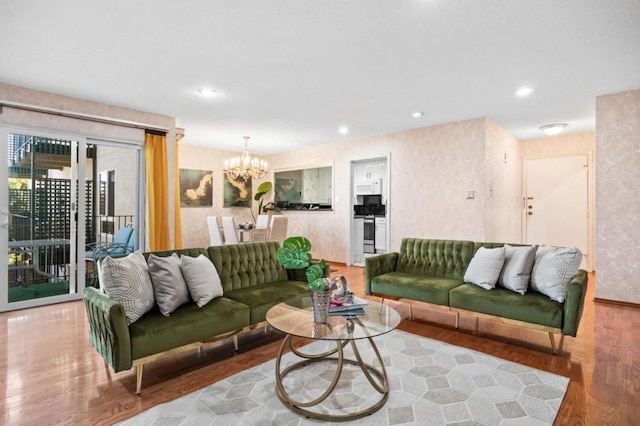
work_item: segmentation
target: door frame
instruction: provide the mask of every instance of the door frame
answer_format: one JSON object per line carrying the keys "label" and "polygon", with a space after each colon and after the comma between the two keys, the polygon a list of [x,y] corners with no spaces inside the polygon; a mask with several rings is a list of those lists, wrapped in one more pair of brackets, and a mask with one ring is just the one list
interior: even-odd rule
{"label": "door frame", "polygon": [[536,160],[557,158],[579,156],[586,156],[587,160],[587,237],[587,253],[585,257],[587,271],[592,272],[595,264],[595,170],[594,153],[591,151],[568,151],[553,155],[531,155],[522,158],[522,185],[522,203],[522,241],[527,242],[527,201],[526,197],[527,191],[527,160]]}

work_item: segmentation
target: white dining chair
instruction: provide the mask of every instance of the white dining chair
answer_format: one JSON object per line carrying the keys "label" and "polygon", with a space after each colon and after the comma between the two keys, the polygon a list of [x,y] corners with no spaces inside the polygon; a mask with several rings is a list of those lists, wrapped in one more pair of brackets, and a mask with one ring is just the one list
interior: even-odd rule
{"label": "white dining chair", "polygon": [[210,237],[209,246],[218,246],[223,245],[222,237],[220,231],[220,230],[216,216],[207,216],[207,222],[209,233],[209,239]]}
{"label": "white dining chair", "polygon": [[260,214],[262,215],[258,215],[256,222],[256,229],[268,229],[269,227],[269,222],[270,216],[265,214]]}
{"label": "white dining chair", "polygon": [[288,218],[285,216],[278,215],[273,217],[271,223],[271,228],[269,236],[269,241],[277,241],[281,243],[287,238],[287,232]]}
{"label": "white dining chair", "polygon": [[238,243],[238,239],[236,231],[235,219],[231,216],[223,216],[222,219],[223,231],[225,240],[225,244],[234,244]]}

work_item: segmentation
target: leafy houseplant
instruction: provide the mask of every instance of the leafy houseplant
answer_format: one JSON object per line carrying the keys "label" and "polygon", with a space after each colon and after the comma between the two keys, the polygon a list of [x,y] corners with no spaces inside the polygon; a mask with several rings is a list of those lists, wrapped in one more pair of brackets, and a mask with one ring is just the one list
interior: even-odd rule
{"label": "leafy houseplant", "polygon": [[[262,183],[258,186],[257,191],[254,196],[254,200],[259,202],[258,211],[258,215],[267,213],[269,211],[281,211],[273,202],[269,202],[263,206],[263,197],[272,190],[273,185],[272,182],[267,181]],[[256,219],[253,215],[253,211],[251,211],[252,216],[254,220]]]}
{"label": "leafy houseplant", "polygon": [[307,268],[306,273],[307,280],[310,290],[317,292],[328,291],[324,278],[326,264],[323,259],[315,263],[312,260],[311,252],[312,246],[311,242],[303,236],[290,237],[283,241],[282,247],[277,250],[276,257],[282,266],[288,269],[296,269]]}

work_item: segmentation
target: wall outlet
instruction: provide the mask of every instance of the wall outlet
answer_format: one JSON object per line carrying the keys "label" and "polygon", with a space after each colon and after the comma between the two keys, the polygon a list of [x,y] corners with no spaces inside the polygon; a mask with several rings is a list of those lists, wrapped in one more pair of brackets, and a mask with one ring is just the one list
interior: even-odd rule
{"label": "wall outlet", "polygon": [[467,191],[466,192],[466,199],[474,199],[475,197],[475,191],[473,190],[469,190]]}

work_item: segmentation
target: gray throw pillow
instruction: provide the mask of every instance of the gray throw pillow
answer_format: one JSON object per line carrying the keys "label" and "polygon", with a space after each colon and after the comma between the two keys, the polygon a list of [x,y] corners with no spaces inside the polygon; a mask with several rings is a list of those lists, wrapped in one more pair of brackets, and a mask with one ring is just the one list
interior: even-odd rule
{"label": "gray throw pillow", "polygon": [[514,247],[505,243],[505,262],[498,281],[498,285],[510,290],[524,295],[528,288],[532,270],[535,261],[535,257],[537,246]]}
{"label": "gray throw pillow", "polygon": [[177,254],[173,253],[170,257],[160,257],[150,253],[148,260],[149,273],[151,278],[156,302],[161,312],[164,316],[168,316],[180,306],[190,301],[190,295],[180,267],[181,261]]}
{"label": "gray throw pillow", "polygon": [[565,300],[568,284],[572,277],[575,276],[582,261],[582,253],[577,247],[569,248],[545,246],[538,248],[531,276],[531,289],[546,295],[551,299],[561,303]]}
{"label": "gray throw pillow", "polygon": [[496,284],[505,261],[505,248],[501,247],[492,249],[488,249],[484,247],[480,247],[472,259],[464,275],[464,282],[471,283],[477,285],[485,289],[490,290],[494,288]]}
{"label": "gray throw pillow", "polygon": [[181,269],[192,299],[200,308],[216,297],[223,296],[223,290],[219,276],[214,265],[208,258],[202,254],[195,258],[184,255],[181,256]]}
{"label": "gray throw pillow", "polygon": [[107,295],[123,306],[128,325],[134,322],[155,306],[154,294],[147,263],[141,251],[137,251],[122,258],[113,258],[109,256],[105,257],[100,264],[101,285]]}

